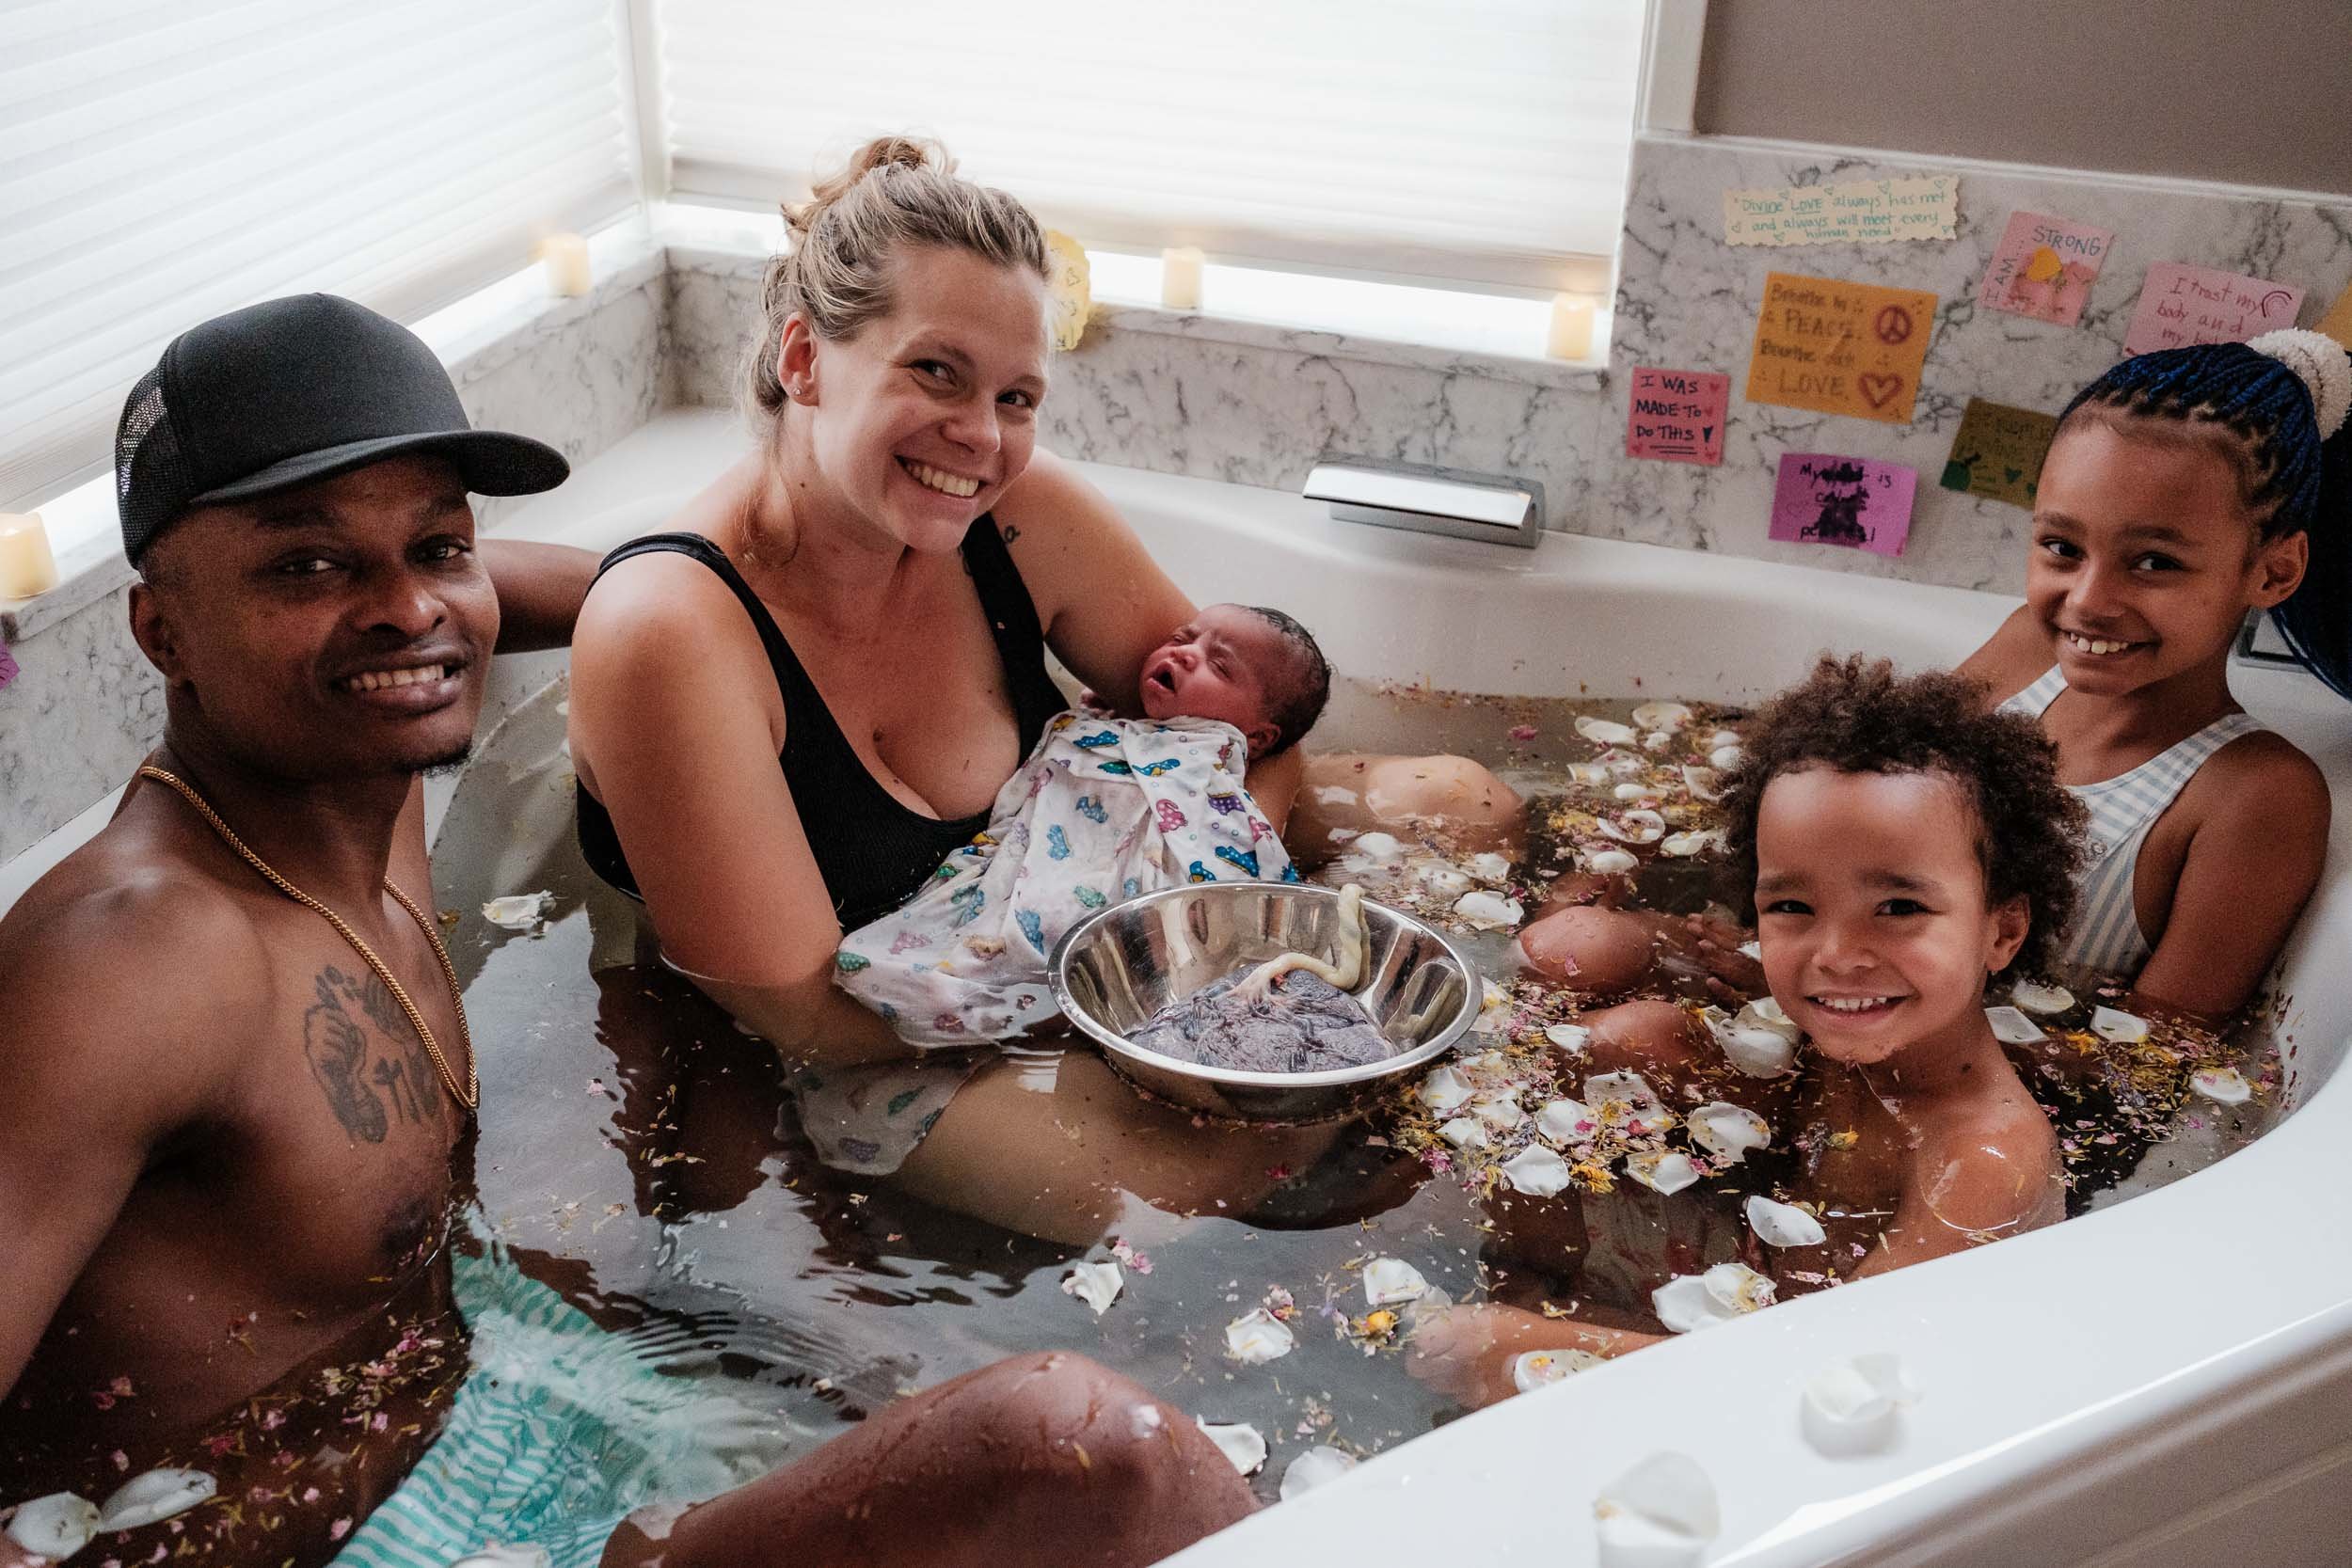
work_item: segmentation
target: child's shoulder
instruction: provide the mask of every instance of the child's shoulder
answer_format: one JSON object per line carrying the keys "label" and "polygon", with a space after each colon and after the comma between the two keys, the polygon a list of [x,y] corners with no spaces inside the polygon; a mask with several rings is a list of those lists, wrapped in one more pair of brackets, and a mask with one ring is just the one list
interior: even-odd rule
{"label": "child's shoulder", "polygon": [[2042,1213],[2062,1177],[2058,1145],[2046,1116],[2019,1081],[1991,1088],[1935,1116],[1920,1130],[1914,1165],[1921,1195],[1944,1223],[1963,1231],[1998,1233]]}
{"label": "child's shoulder", "polygon": [[2279,733],[2264,728],[2237,737],[2217,751],[2184,787],[2182,801],[2194,820],[2222,819],[2263,836],[2309,828],[2324,842],[2330,810],[2330,792],[2324,773],[2308,755]]}

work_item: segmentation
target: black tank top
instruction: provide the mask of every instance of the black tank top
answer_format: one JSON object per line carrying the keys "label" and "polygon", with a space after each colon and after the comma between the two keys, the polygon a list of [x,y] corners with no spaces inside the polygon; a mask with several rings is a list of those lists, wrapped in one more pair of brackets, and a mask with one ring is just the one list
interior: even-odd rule
{"label": "black tank top", "polygon": [[[783,698],[787,734],[779,760],[838,919],[845,931],[866,925],[903,903],[947,855],[986,827],[988,812],[947,821],[916,813],[889,793],[861,762],[769,611],[718,546],[700,534],[673,532],[644,537],[616,547],[601,563],[598,576],[633,556],[659,551],[685,554],[716,572],[742,603],[760,637]],[[984,515],[968,529],[961,552],[991,626],[1016,717],[1023,757],[1033,749],[1050,718],[1068,705],[1045,671],[1043,634],[1032,601],[990,515]],[[602,805],[582,788],[577,790],[578,837],[589,867],[625,894],[640,895],[611,817]]]}

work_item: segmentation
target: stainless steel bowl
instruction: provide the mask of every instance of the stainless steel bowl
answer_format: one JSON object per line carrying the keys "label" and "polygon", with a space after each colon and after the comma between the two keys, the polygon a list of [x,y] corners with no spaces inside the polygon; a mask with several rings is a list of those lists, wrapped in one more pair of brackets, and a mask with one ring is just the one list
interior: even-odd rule
{"label": "stainless steel bowl", "polygon": [[1327,888],[1298,883],[1202,883],[1163,891],[1102,910],[1071,927],[1054,950],[1047,974],[1057,1003],[1074,1026],[1102,1046],[1115,1069],[1156,1096],[1192,1109],[1249,1120],[1312,1121],[1344,1117],[1397,1081],[1445,1053],[1474,1021],[1484,997],[1478,972],[1447,937],[1413,917],[1366,899],[1361,908],[1367,930],[1366,978],[1353,992],[1397,1052],[1380,1062],[1314,1073],[1255,1072],[1193,1064],[1146,1050],[1127,1037],[1164,1006],[1241,968],[1289,951],[1336,958],[1339,895]]}

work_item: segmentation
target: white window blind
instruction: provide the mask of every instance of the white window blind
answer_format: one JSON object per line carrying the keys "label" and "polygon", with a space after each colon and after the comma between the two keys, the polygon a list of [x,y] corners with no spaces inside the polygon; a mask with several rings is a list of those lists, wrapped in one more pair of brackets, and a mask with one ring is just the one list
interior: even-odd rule
{"label": "white window blind", "polygon": [[1644,0],[1203,0],[1145,7],[1131,0],[898,1],[882,6],[752,0],[653,0],[669,193],[675,199],[765,205],[799,196],[870,135],[905,130],[942,138],[967,175],[1012,190],[1052,225],[1104,247],[1196,245],[1216,256],[1543,289],[1566,286],[1579,260],[1611,255],[1619,233],[1645,12]]}
{"label": "white window blind", "polygon": [[0,6],[0,510],[19,507],[106,467],[121,397],[177,333],[218,312],[292,292],[328,290],[410,320],[529,261],[534,239],[551,230],[587,228],[632,207],[638,198],[624,55],[612,0],[43,0]]}

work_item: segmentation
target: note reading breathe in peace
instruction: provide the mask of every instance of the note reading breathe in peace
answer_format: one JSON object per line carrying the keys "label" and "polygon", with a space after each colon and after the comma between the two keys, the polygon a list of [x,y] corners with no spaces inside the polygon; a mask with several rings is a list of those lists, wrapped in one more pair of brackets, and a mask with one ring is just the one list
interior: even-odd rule
{"label": "note reading breathe in peace", "polygon": [[1933,293],[1774,272],[1767,277],[1745,393],[1747,400],[1897,423],[1910,422],[1937,302]]}

